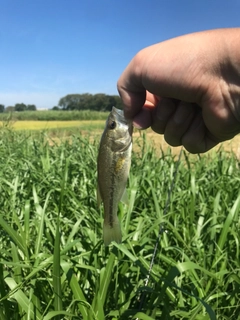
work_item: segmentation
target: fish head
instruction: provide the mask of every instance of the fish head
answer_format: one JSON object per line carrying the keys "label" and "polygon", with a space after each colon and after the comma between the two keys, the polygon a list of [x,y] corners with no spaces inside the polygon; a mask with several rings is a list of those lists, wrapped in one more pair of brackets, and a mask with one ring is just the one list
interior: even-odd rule
{"label": "fish head", "polygon": [[107,139],[111,141],[112,149],[114,151],[123,151],[129,147],[129,146],[132,142],[132,137],[133,127],[132,122],[124,117],[124,113],[123,110],[118,109],[114,107],[113,107],[106,122],[105,130],[105,134],[107,137]]}

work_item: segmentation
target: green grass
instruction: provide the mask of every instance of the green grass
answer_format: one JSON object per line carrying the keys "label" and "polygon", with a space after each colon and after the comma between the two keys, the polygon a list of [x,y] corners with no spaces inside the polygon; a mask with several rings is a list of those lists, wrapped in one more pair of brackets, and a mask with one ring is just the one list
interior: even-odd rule
{"label": "green grass", "polygon": [[101,112],[89,110],[79,111],[62,111],[44,110],[42,111],[28,111],[8,113],[0,113],[0,121],[7,121],[10,119],[13,121],[31,121],[29,120],[36,121],[60,121],[83,120],[106,120],[106,118],[108,114],[108,112]]}
{"label": "green grass", "polygon": [[[128,188],[129,205],[119,204],[124,243],[104,248],[102,240],[102,210],[97,209],[96,196],[96,164],[98,141],[92,143],[79,133],[74,134],[71,140],[49,145],[48,133],[15,132],[4,128],[0,132],[0,154],[1,158],[0,181],[0,320],[27,319],[82,319],[86,320],[121,319],[234,319],[238,319],[240,312],[240,271],[239,238],[240,220],[239,163],[235,156],[221,151],[215,154],[193,157],[183,154],[167,214],[162,216],[177,160],[169,151],[156,155],[155,151],[147,145],[144,138],[136,142],[140,145],[139,152],[134,154]],[[164,223],[164,232],[161,237],[152,272],[147,287],[145,283],[159,229],[160,223]]]}

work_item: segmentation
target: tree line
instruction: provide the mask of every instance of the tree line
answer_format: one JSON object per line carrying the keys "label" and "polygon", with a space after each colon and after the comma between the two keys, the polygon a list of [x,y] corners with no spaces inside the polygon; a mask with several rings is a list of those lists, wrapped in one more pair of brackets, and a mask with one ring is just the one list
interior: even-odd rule
{"label": "tree line", "polygon": [[25,105],[27,104],[22,103],[19,103],[15,104],[15,106],[9,106],[5,108],[5,105],[1,104],[0,105],[0,113],[6,112],[21,111],[36,111],[37,109],[35,105],[33,104]]}
{"label": "tree line", "polygon": [[69,94],[65,96],[59,100],[58,107],[54,107],[55,109],[68,110],[85,110],[106,111],[110,111],[112,108],[114,106],[121,109],[122,108],[121,101],[120,97],[116,95],[108,95],[100,93],[98,94],[93,94],[86,93],[82,94]]}
{"label": "tree line", "polygon": [[[117,108],[122,109],[122,105],[120,97],[117,95],[109,95],[100,93],[96,94],[85,93],[83,94],[69,94],[63,97],[59,100],[58,105],[53,107],[52,110],[83,110],[106,111],[110,111],[114,105]],[[0,112],[27,111],[37,111],[36,105],[32,104],[27,105],[23,103],[18,103],[14,106],[10,106],[6,107],[2,104],[0,104]]]}

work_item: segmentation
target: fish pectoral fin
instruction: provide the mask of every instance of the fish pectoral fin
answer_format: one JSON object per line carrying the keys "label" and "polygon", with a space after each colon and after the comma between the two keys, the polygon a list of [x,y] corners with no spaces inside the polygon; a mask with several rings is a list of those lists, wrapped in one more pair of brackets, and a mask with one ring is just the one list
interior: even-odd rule
{"label": "fish pectoral fin", "polygon": [[125,187],[123,194],[121,198],[121,202],[122,202],[127,205],[129,205],[129,201],[128,194],[126,189]]}
{"label": "fish pectoral fin", "polygon": [[102,202],[102,199],[100,193],[99,186],[97,186],[97,205],[99,208]]}

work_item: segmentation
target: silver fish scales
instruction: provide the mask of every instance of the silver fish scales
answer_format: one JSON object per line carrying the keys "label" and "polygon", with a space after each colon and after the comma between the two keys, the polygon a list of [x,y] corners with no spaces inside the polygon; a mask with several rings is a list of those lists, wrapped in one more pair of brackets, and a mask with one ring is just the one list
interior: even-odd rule
{"label": "silver fish scales", "polygon": [[132,141],[132,132],[133,130],[132,123],[125,118],[122,110],[113,107],[106,122],[106,125],[101,140],[99,149],[97,165],[98,175],[98,189],[97,193],[99,206],[102,201],[104,208],[104,215],[103,234],[104,244],[107,245],[114,241],[120,244],[122,237],[120,223],[117,215],[118,209],[118,204],[123,196],[124,195],[131,163]]}

